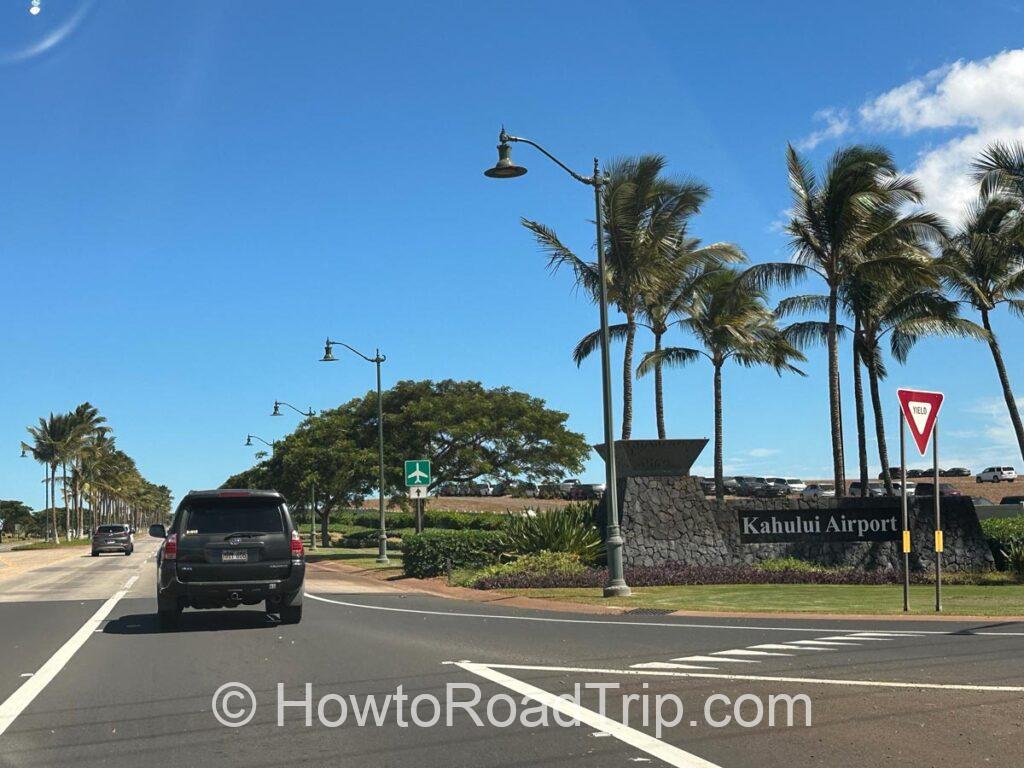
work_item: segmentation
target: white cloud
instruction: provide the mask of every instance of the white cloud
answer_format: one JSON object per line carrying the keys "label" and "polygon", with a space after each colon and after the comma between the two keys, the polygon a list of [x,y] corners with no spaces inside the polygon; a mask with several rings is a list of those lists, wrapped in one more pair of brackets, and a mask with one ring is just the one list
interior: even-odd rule
{"label": "white cloud", "polygon": [[953,130],[957,135],[920,152],[911,173],[918,178],[927,197],[928,207],[951,221],[958,221],[966,207],[976,195],[977,187],[970,175],[970,164],[988,146],[996,141],[1024,140],[1024,49],[1016,49],[975,61],[957,61],[895,88],[862,106],[858,112],[866,128],[901,132],[908,135],[924,131]]}
{"label": "white cloud", "polygon": [[763,448],[755,448],[748,451],[747,455],[754,458],[760,458],[772,456],[779,454],[781,452],[777,449]]}
{"label": "white cloud", "polygon": [[848,132],[851,128],[851,123],[847,111],[833,108],[828,108],[817,111],[814,116],[814,120],[826,124],[822,127],[796,143],[797,148],[803,151],[812,150],[822,142],[828,139],[838,138]]}
{"label": "white cloud", "polygon": [[[1024,49],[1014,49],[979,60],[960,60],[933,70],[925,75],[893,88],[861,106],[858,111],[858,129],[877,132],[898,132],[904,135],[934,136],[930,143],[922,148],[909,172],[918,179],[926,196],[927,207],[952,222],[959,222],[966,207],[977,194],[977,186],[971,177],[971,163],[992,142],[1024,141]],[[848,124],[840,130],[844,112],[833,108],[818,113],[815,118],[830,121],[826,128],[812,134],[800,144],[805,148],[812,148],[825,139],[841,135],[854,128]]]}

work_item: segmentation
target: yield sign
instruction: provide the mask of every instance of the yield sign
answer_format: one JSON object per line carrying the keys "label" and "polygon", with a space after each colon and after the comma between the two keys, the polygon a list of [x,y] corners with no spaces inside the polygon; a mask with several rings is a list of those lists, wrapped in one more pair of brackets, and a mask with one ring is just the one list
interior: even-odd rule
{"label": "yield sign", "polygon": [[898,389],[897,394],[903,414],[920,453],[925,454],[930,439],[944,398],[944,394],[936,392],[902,389]]}

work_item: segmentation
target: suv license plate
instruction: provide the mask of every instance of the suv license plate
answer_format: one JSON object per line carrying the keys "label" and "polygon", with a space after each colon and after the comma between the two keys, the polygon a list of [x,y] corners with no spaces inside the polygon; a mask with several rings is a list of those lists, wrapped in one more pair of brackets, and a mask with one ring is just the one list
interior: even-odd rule
{"label": "suv license plate", "polygon": [[243,550],[244,551],[226,551],[222,552],[222,562],[248,562],[248,552]]}

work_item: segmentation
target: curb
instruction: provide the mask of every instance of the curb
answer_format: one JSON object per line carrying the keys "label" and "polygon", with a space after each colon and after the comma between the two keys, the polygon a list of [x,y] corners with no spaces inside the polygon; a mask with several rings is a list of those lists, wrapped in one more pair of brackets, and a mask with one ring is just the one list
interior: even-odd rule
{"label": "curb", "polygon": [[[367,583],[382,584],[399,593],[423,594],[475,603],[490,603],[553,612],[567,612],[604,615],[621,615],[635,609],[623,606],[605,606],[515,595],[495,590],[484,591],[447,585],[442,577],[420,580],[401,578],[372,569],[361,568],[334,561],[323,561],[310,564],[320,570],[337,573]],[[1024,622],[1024,615],[1010,616],[961,615],[841,614],[814,612],[762,612],[694,611],[682,609],[660,615],[692,618],[795,619],[841,621],[940,622],[968,622],[977,621]]]}

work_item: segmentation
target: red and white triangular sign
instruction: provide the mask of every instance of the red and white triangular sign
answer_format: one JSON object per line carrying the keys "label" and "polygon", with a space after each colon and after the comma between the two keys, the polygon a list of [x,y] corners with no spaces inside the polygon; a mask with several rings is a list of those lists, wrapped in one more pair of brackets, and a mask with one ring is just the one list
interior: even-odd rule
{"label": "red and white triangular sign", "polygon": [[943,393],[906,389],[898,389],[897,394],[902,412],[921,455],[925,454],[930,439],[944,398]]}

